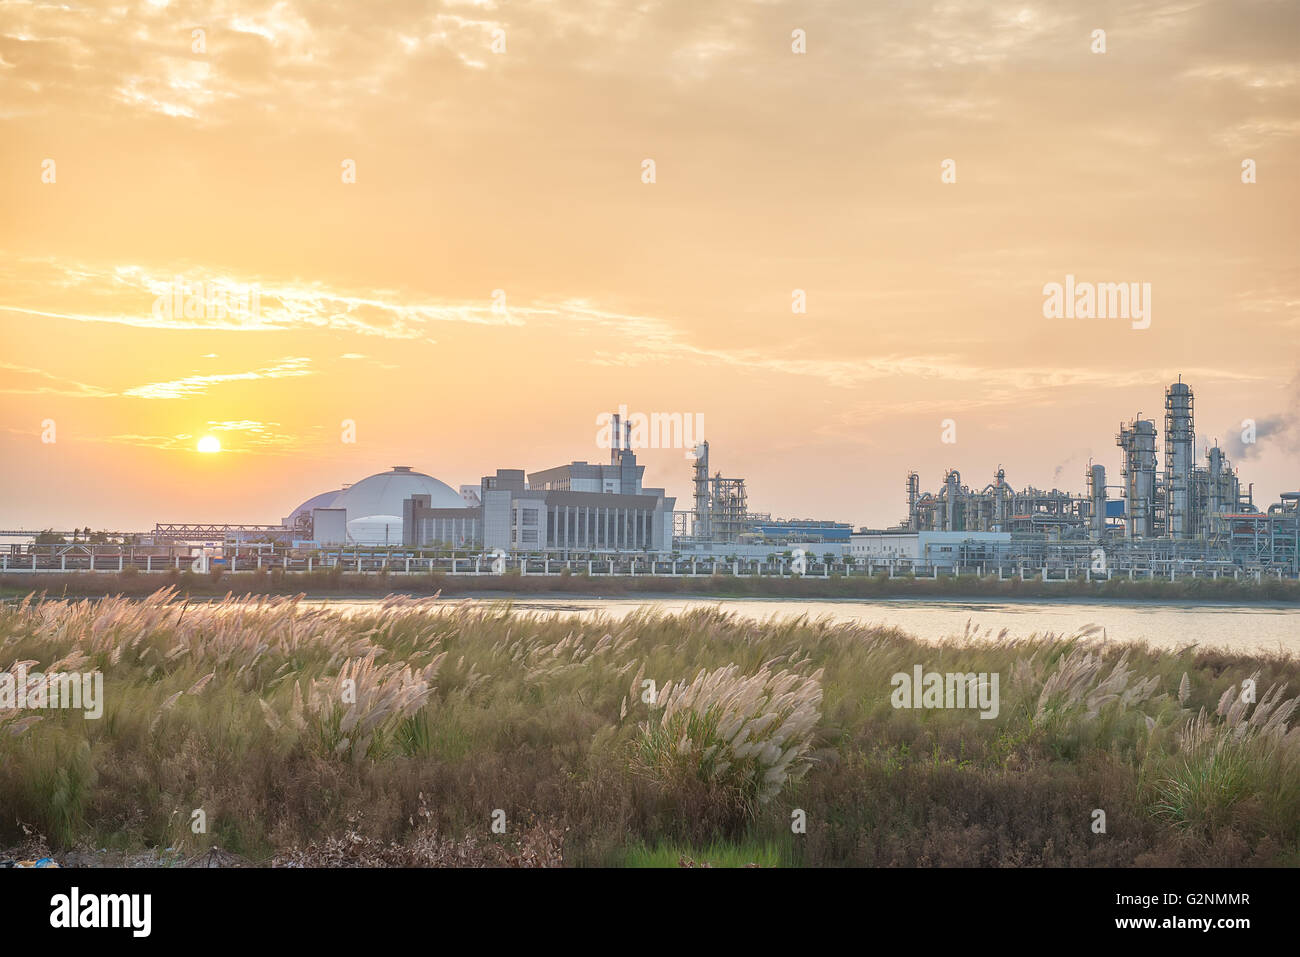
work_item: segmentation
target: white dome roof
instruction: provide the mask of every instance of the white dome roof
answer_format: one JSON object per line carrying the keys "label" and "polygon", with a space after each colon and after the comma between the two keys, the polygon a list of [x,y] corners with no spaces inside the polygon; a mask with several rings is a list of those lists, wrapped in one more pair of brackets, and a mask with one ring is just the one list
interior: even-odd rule
{"label": "white dome roof", "polygon": [[398,466],[389,471],[372,475],[344,489],[316,496],[295,510],[294,515],[308,508],[345,508],[349,537],[354,541],[366,544],[400,543],[403,502],[415,494],[429,495],[432,508],[468,508],[467,504],[457,491],[432,476],[414,471],[408,466]]}
{"label": "white dome roof", "polygon": [[321,493],[309,499],[296,508],[282,523],[287,526],[293,526],[297,518],[304,513],[310,513],[313,508],[324,508],[329,507],[334,498],[339,494],[341,490],[337,489]]}
{"label": "white dome roof", "polygon": [[429,495],[431,508],[463,508],[467,505],[457,492],[444,483],[426,474],[413,471],[409,466],[398,466],[387,472],[374,474],[339,492],[329,507],[348,509],[348,521],[373,516],[401,516],[404,501],[413,495],[420,494]]}

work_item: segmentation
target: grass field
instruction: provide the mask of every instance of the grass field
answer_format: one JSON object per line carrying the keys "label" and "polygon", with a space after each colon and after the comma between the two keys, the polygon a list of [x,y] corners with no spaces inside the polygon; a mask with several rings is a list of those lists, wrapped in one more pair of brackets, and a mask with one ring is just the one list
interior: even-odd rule
{"label": "grass field", "polygon": [[[72,710],[0,710],[0,849],[36,841],[79,862],[96,853],[195,856],[215,846],[244,860],[285,864],[730,866],[911,865],[1295,865],[1300,863],[1300,731],[1293,727],[1300,663],[1291,658],[1241,655],[1201,648],[1172,652],[1102,643],[1084,634],[1013,641],[978,634],[935,646],[887,629],[805,620],[756,622],[711,609],[672,617],[641,613],[620,621],[530,617],[501,606],[453,607],[401,596],[349,617],[275,598],[189,603],[167,590],[145,600],[23,601],[0,606],[0,671],[103,672],[104,712],[97,721]],[[967,708],[895,708],[890,676],[925,671],[998,675],[1000,703],[994,719]],[[1256,683],[1254,703],[1240,693],[1246,678]]]}

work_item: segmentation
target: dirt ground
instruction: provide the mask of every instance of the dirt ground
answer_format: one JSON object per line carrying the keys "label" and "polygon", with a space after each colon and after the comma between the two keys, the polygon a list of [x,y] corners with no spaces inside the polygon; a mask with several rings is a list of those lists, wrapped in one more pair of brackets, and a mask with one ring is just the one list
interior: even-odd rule
{"label": "dirt ground", "polygon": [[472,837],[457,842],[431,833],[420,833],[404,844],[380,842],[351,832],[279,853],[270,859],[256,862],[216,847],[196,854],[181,852],[170,848],[131,852],[86,848],[51,853],[43,837],[34,833],[17,846],[0,849],[0,867],[19,861],[33,861],[48,857],[64,868],[285,867],[563,867],[563,830],[535,822],[512,843],[481,842]]}

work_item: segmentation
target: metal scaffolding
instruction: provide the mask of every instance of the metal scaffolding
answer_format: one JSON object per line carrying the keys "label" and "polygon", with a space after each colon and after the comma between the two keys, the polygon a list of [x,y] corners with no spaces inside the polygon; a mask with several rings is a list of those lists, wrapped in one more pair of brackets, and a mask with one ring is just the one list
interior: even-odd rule
{"label": "metal scaffolding", "polygon": [[962,484],[959,471],[946,470],[943,484],[935,493],[921,492],[916,472],[907,473],[908,515],[901,527],[911,531],[1010,532],[1014,539],[999,558],[1051,566],[1050,556],[1042,549],[1055,542],[1086,555],[1088,542],[1114,552],[1122,543],[1125,567],[1142,571],[1190,564],[1211,567],[1218,563],[1240,569],[1300,569],[1299,492],[1288,492],[1265,513],[1255,507],[1252,493],[1243,494],[1239,477],[1216,444],[1205,451],[1205,467],[1195,465],[1194,392],[1181,378],[1165,390],[1164,468],[1158,473],[1157,422],[1139,415],[1121,426],[1115,442],[1122,451],[1122,512],[1110,510],[1105,467],[1089,462],[1084,495],[1030,487],[1013,492],[999,467],[993,482],[978,491]]}

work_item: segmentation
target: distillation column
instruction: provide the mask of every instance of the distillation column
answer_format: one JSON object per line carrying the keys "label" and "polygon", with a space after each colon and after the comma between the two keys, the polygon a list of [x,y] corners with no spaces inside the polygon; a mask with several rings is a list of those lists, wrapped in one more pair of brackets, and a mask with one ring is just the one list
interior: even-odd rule
{"label": "distillation column", "polygon": [[907,481],[908,528],[914,531],[920,529],[917,505],[920,496],[919,487],[919,475],[914,471],[908,472]]}
{"label": "distillation column", "polygon": [[705,441],[696,446],[694,470],[694,491],[695,509],[693,531],[693,538],[702,541],[710,541],[712,532],[710,525],[711,509],[709,471],[709,443]]}
{"label": "distillation column", "polygon": [[1091,536],[1095,541],[1103,538],[1106,525],[1106,504],[1107,500],[1106,491],[1105,469],[1103,465],[1096,464],[1091,466],[1087,477],[1091,511],[1090,519],[1091,529]]}
{"label": "distillation column", "polygon": [[957,517],[958,499],[961,495],[960,481],[961,483],[960,473],[954,469],[945,474],[945,510],[944,531],[957,531]]}
{"label": "distillation column", "polygon": [[1194,466],[1194,442],[1193,395],[1189,386],[1180,381],[1168,387],[1165,398],[1166,415],[1164,444],[1165,450],[1164,509],[1167,536],[1176,539],[1191,539],[1195,534],[1191,504],[1192,473]]}
{"label": "distillation column", "polygon": [[1155,482],[1157,463],[1155,421],[1146,419],[1135,419],[1126,426],[1122,426],[1116,442],[1124,451],[1124,466],[1122,471],[1125,481],[1126,513],[1126,534],[1129,539],[1152,537],[1154,530],[1155,495]]}

